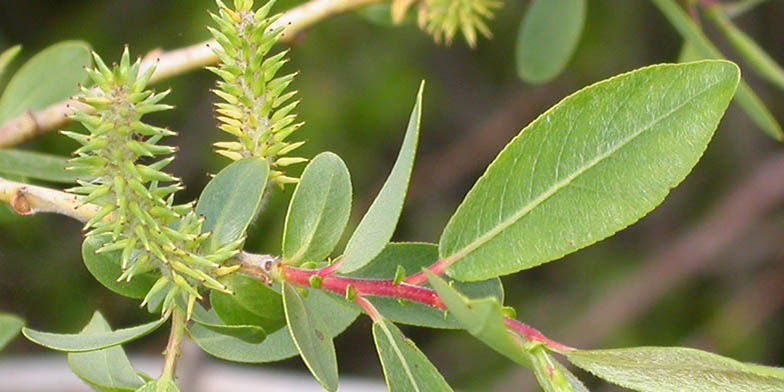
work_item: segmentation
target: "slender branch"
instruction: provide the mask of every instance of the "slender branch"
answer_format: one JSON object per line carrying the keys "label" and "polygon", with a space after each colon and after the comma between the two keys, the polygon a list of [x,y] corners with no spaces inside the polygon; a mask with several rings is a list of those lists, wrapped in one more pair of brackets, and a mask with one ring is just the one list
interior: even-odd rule
{"label": "slender branch", "polygon": [[172,312],[172,320],[171,331],[165,353],[165,359],[164,368],[160,379],[164,380],[173,381],[176,376],[176,366],[181,353],[181,345],[185,330],[186,324],[184,311],[175,306]]}
{"label": "slender branch", "polygon": [[[77,110],[91,113],[91,107],[69,99],[37,112],[27,112],[0,126],[0,149],[17,145],[51,131],[61,128],[70,122],[70,115]],[[153,83],[215,63],[219,60],[211,48],[220,46],[213,40],[166,52],[160,50],[154,51],[147,55],[142,63],[142,71],[156,65],[156,70],[149,82]],[[280,40],[291,44],[300,32],[320,21],[335,15],[347,12],[374,3],[380,2],[385,0],[312,0],[282,14],[272,27],[277,28],[284,28]]]}
{"label": "slender branch", "polygon": [[26,216],[44,212],[55,213],[67,216],[85,222],[101,210],[98,206],[91,204],[80,204],[80,197],[60,191],[38,186],[20,183],[0,178],[0,201],[7,204],[18,214]]}

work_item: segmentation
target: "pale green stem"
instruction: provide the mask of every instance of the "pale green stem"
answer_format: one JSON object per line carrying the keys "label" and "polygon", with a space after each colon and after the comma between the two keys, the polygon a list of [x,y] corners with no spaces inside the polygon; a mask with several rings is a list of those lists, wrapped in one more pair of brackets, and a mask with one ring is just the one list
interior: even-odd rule
{"label": "pale green stem", "polygon": [[183,310],[176,306],[172,310],[172,318],[171,331],[165,353],[165,362],[163,371],[161,376],[161,380],[174,381],[176,374],[176,365],[181,353],[181,345],[185,330],[186,324],[185,315]]}

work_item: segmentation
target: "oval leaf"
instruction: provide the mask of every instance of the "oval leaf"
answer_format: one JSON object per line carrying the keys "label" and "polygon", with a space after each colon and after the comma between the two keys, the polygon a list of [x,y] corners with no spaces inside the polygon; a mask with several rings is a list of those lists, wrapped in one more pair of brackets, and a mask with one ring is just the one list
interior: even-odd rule
{"label": "oval leaf", "polygon": [[28,339],[35,343],[54,350],[70,352],[77,352],[92,351],[114,346],[128,342],[142,337],[152,332],[162,325],[167,319],[164,318],[145,324],[139,326],[107,332],[94,333],[89,335],[79,334],[61,334],[37,331],[27,328],[23,328],[22,332]]}
{"label": "oval leaf", "polygon": [[13,175],[53,182],[64,183],[74,183],[79,176],[65,170],[68,161],[62,157],[54,155],[28,151],[7,149],[5,150],[0,150],[0,173]]}
{"label": "oval leaf", "polygon": [[[114,346],[105,349],[83,353],[69,353],[67,357],[69,365],[74,373],[87,384],[100,391],[115,392],[134,391],[143,385],[143,381],[135,371],[121,346]],[[110,326],[99,312],[95,312],[91,320],[79,334],[85,336],[111,332]]]}
{"label": "oval leaf", "polygon": [[[405,272],[411,274],[416,273],[438,261],[438,250],[436,245],[423,243],[389,243],[383,251],[366,266],[349,276],[366,279],[394,279],[398,266],[402,266]],[[384,317],[394,322],[432,328],[458,329],[462,327],[449,312],[444,319],[444,313],[429,306],[416,303],[407,303],[401,304],[397,299],[369,297],[367,298]],[[449,281],[454,288],[470,298],[496,297],[503,304],[504,294],[500,279],[494,278],[486,281],[476,282],[467,282]]]}
{"label": "oval leaf", "polygon": [[271,288],[260,282],[247,276],[239,274],[232,274],[221,280],[235,295],[231,295],[213,291],[210,295],[212,307],[223,322],[228,325],[254,325],[259,326],[269,333],[277,330],[285,325],[285,318],[283,310],[283,302],[280,294]]}
{"label": "oval leaf", "polygon": [[407,339],[395,325],[383,319],[373,324],[373,336],[382,365],[386,381],[390,392],[400,392],[415,391],[419,392],[442,391],[453,391],[435,367],[410,339]]}
{"label": "oval leaf", "polygon": [[192,315],[191,320],[217,333],[234,337],[248,343],[257,344],[263,342],[267,335],[265,331],[261,327],[249,325],[226,325],[220,319],[212,310],[208,312],[201,305],[196,304]]}
{"label": "oval leaf", "polygon": [[627,388],[645,392],[677,391],[682,392],[759,392],[784,390],[784,370],[747,364],[707,352],[687,348],[637,347],[637,348],[603,350],[577,351],[567,354],[568,359],[577,366],[599,377]]}
{"label": "oval leaf", "polygon": [[259,209],[266,186],[269,173],[269,166],[266,160],[254,157],[234,162],[223,169],[208,183],[199,198],[196,208],[196,213],[206,218],[203,228],[203,232],[211,232],[210,237],[205,245],[208,252],[212,252],[241,238],[244,234]]}
{"label": "oval leaf", "polygon": [[296,265],[309,261],[318,262],[329,256],[339,241],[350,215],[352,191],[349,171],[340,157],[330,152],[325,152],[318,155],[307,165],[293,194],[286,218],[282,246],[284,263]]}
{"label": "oval leaf", "polygon": [[0,350],[1,350],[18,335],[24,325],[24,321],[20,318],[11,314],[5,313],[0,313]]}
{"label": "oval leaf", "polygon": [[9,82],[0,100],[0,125],[28,111],[37,111],[68,98],[78,92],[78,85],[85,82],[88,78],[85,68],[91,64],[90,48],[86,43],[78,41],[66,41],[48,47],[33,57],[19,69]]}
{"label": "oval leaf", "polygon": [[16,45],[9,48],[0,53],[0,77],[1,79],[8,65],[11,63],[21,50],[21,45]]}
{"label": "oval leaf", "polygon": [[736,65],[725,61],[702,61],[697,63],[652,66],[615,77],[588,87],[568,97],[533,122],[508,144],[474,186],[447,225],[439,245],[440,256],[448,264],[456,263],[447,272],[458,280],[480,280],[511,273],[554,260],[605,238],[637,221],[659,204],[673,187],[680,183],[701,157],[732,97],[739,80],[739,70]]}
{"label": "oval leaf", "polygon": [[102,284],[109,289],[121,295],[132,298],[139,299],[143,299],[157,280],[158,276],[152,273],[146,273],[137,275],[129,282],[123,281],[117,282],[118,277],[122,274],[121,265],[121,250],[112,252],[108,252],[97,254],[96,250],[100,249],[109,238],[105,237],[92,236],[84,240],[82,247],[82,254],[84,263],[89,272]]}
{"label": "oval leaf", "polygon": [[306,365],[317,381],[326,389],[333,392],[337,390],[338,384],[338,370],[336,356],[333,341],[328,335],[326,324],[320,317],[308,308],[296,288],[284,282],[282,290],[287,323],[291,332],[291,336]]}
{"label": "oval leaf", "polygon": [[420,87],[399,154],[390,174],[379,193],[354,232],[346,247],[338,271],[345,273],[352,272],[364,266],[382,251],[394,234],[405,199],[414,163],[418,141],[421,116],[422,97],[424,86],[424,81]]}
{"label": "oval leaf", "polygon": [[586,0],[534,0],[530,5],[521,23],[516,45],[516,60],[518,74],[522,80],[532,83],[544,83],[553,79],[564,69],[578,44],[584,25],[586,10]]}

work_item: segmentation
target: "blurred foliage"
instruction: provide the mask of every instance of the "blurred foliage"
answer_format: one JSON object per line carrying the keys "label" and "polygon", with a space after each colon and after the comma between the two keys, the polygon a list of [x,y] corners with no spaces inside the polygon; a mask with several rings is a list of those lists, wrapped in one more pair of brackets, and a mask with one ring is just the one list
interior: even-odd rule
{"label": "blurred foliage", "polygon": [[[318,24],[296,41],[284,72],[300,71],[292,86],[302,100],[298,116],[306,122],[298,137],[309,140],[298,153],[308,158],[325,149],[339,154],[350,168],[355,191],[352,227],[356,225],[392,166],[409,115],[411,98],[422,78],[429,82],[423,110],[420,152],[409,199],[394,240],[436,241],[448,218],[471,185],[504,144],[539,113],[568,94],[592,82],[651,63],[675,62],[682,40],[650,2],[641,0],[590,1],[582,39],[570,65],[555,81],[539,86],[525,85],[516,75],[513,47],[527,1],[508,1],[489,23],[494,39],[480,39],[474,51],[458,40],[449,47],[437,45],[413,23],[396,26],[375,22],[364,13],[340,16]],[[594,306],[597,299],[623,285],[625,279],[704,218],[719,198],[754,172],[781,146],[758,131],[736,107],[729,112],[697,170],[655,212],[619,235],[558,262],[504,278],[508,304],[517,308],[519,317],[567,344],[581,337],[564,335],[577,316]],[[716,321],[739,294],[782,262],[782,250],[776,249],[784,232],[781,213],[769,213],[701,270],[658,300],[638,318],[596,344],[596,348],[629,345],[697,345],[745,361],[784,365],[784,312],[779,306],[765,312],[748,309],[745,319]],[[135,301],[115,295],[95,281],[80,261],[80,223],[58,216],[17,217],[0,205],[0,309],[21,315],[31,327],[57,331],[77,331],[99,308],[114,325],[130,325],[143,319]],[[119,58],[124,43],[135,53],[175,48],[208,39],[206,9],[214,7],[210,0],[182,2],[145,0],[123,1],[28,0],[0,2],[0,50],[20,43],[24,48],[11,70],[51,43],[68,39],[87,40],[104,58]],[[229,162],[210,153],[211,144],[220,138],[212,112],[214,77],[205,70],[162,81],[156,89],[173,88],[170,100],[178,109],[149,116],[149,123],[168,126],[181,133],[169,142],[182,148],[172,168],[187,186],[181,201],[195,198],[209,179],[203,172],[214,173]],[[521,370],[458,332],[405,329],[453,385],[462,390],[517,390],[528,380]],[[734,21],[779,62],[784,62],[784,1],[769,1]],[[371,360],[375,347],[363,321],[336,340],[341,372],[381,378],[380,365]],[[286,207],[293,187],[274,194],[252,229],[246,250],[278,254]],[[748,71],[744,75],[780,121],[784,119],[784,100],[779,92]],[[24,147],[44,152],[68,155],[77,145],[54,132]],[[431,161],[477,132],[492,146],[470,146],[457,162]],[[157,350],[165,337],[161,331],[155,337],[130,346],[130,350]],[[17,339],[3,355],[41,350]],[[299,0],[278,0],[277,11],[296,5]],[[784,290],[779,289],[769,302],[784,304]],[[501,118],[525,118],[510,128]],[[522,95],[524,104],[510,107],[509,102]],[[706,25],[710,37],[717,34]]]}

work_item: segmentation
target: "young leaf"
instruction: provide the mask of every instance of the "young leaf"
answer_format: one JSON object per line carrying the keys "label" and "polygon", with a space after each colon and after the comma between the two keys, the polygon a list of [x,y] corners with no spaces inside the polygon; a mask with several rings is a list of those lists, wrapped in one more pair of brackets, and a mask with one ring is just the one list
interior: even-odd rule
{"label": "young leaf", "polygon": [[121,250],[102,253],[96,253],[110,238],[106,237],[92,236],[85,239],[82,246],[82,255],[85,266],[92,275],[102,284],[109,289],[121,295],[132,298],[139,299],[145,298],[146,295],[159,277],[152,273],[146,273],[137,275],[129,282],[123,281],[117,282],[118,277],[122,274],[121,263]]}
{"label": "young leaf", "polygon": [[[366,266],[350,275],[352,277],[367,279],[393,279],[399,265],[408,273],[414,274],[438,261],[438,250],[436,245],[423,243],[389,243],[383,251]],[[368,297],[367,298],[384,317],[394,322],[432,328],[438,328],[457,329],[462,328],[452,315],[447,312],[447,318],[444,313],[429,306],[415,303],[402,303],[396,299]],[[453,287],[470,298],[496,297],[503,304],[504,294],[500,279],[494,278],[485,281],[477,282],[464,282],[452,281]]]}
{"label": "young leaf", "polygon": [[199,198],[196,208],[196,213],[206,218],[202,231],[211,233],[206,246],[207,251],[214,251],[242,237],[258,211],[267,182],[269,171],[269,166],[266,160],[254,157],[234,162],[223,169],[208,183]]}
{"label": "young leaf", "polygon": [[267,335],[265,331],[260,327],[252,325],[226,325],[220,319],[212,310],[208,312],[200,305],[196,303],[191,319],[192,321],[217,333],[223,335],[227,335],[252,344],[258,344],[264,341]]}
{"label": "young leaf", "polygon": [[[69,365],[74,373],[81,379],[95,389],[108,392],[117,392],[134,391],[143,385],[143,381],[135,371],[121,346],[114,346],[100,350],[82,353],[71,353],[67,355]],[[96,311],[90,321],[79,334],[87,336],[94,334],[111,332],[110,326],[100,313]]]}
{"label": "young leaf", "polygon": [[306,306],[302,297],[298,292],[296,288],[284,282],[282,290],[287,323],[291,332],[291,336],[306,365],[318,382],[326,389],[333,392],[337,390],[338,384],[338,370],[336,356],[333,341],[328,335],[326,326],[321,317]]}
{"label": "young leaf", "polygon": [[572,382],[563,370],[563,366],[555,360],[543,346],[538,346],[530,350],[533,367],[533,372],[544,392],[574,392]]}
{"label": "young leaf", "polygon": [[255,325],[261,327],[268,333],[276,331],[285,325],[282,299],[280,294],[263,283],[241,274],[232,274],[221,280],[227,287],[234,292],[234,295],[213,291],[210,296],[212,306],[221,320],[228,325]]}
{"label": "young leaf", "polygon": [[350,214],[352,191],[349,171],[340,157],[330,152],[325,152],[318,155],[307,165],[293,194],[286,218],[282,246],[284,263],[296,265],[309,261],[318,262],[329,256],[340,239]]}
{"label": "young leaf", "polygon": [[743,392],[779,391],[784,390],[784,373],[779,369],[747,364],[714,354],[693,349],[683,348],[637,347],[638,348],[579,351],[570,352],[567,357],[573,364],[590,372],[599,377],[627,388],[645,392],[677,391],[682,392]]}
{"label": "young leaf", "polygon": [[341,260],[339,271],[345,273],[357,270],[369,262],[382,251],[393,235],[404,203],[413,166],[417,148],[421,118],[422,97],[424,86],[424,81],[420,86],[415,105],[411,115],[405,137],[396,161],[388,178],[374,201],[354,232],[347,245]]}
{"label": "young leaf", "polygon": [[150,381],[140,388],[135,391],[137,392],[180,392],[179,388],[178,388],[174,382],[166,380],[154,380]]}
{"label": "young leaf", "polygon": [[474,281],[512,273],[554,260],[605,238],[637,221],[659,204],[673,187],[680,183],[701,157],[733,95],[740,77],[737,65],[724,61],[704,61],[695,63],[650,66],[594,84],[568,97],[534,121],[507,145],[471,190],[445,228],[439,245],[440,257],[450,264],[456,262],[447,272],[458,280]]}
{"label": "young leaf", "polygon": [[420,392],[443,391],[453,391],[435,367],[410,339],[406,338],[394,324],[383,319],[373,323],[373,336],[383,368],[386,381],[390,392],[402,392],[413,391]]}
{"label": "young leaf", "polygon": [[[724,59],[725,57],[707,37],[684,10],[673,0],[652,0],[673,26],[694,48],[704,59]],[[773,115],[747,83],[741,80],[736,96],[737,102],[755,124],[770,136],[779,141],[784,140],[784,132]]]}
{"label": "young leaf", "polygon": [[518,74],[522,80],[532,83],[544,83],[553,79],[564,69],[572,55],[579,41],[584,25],[586,10],[586,0],[534,0],[529,6],[521,24],[516,43],[516,62]]}
{"label": "young leaf", "polygon": [[426,274],[431,285],[436,291],[447,306],[448,310],[469,333],[496,351],[517,363],[532,369],[532,358],[522,346],[522,341],[514,337],[506,328],[501,306],[497,299],[492,297],[473,300],[467,298],[453,288],[443,279],[426,270]]}
{"label": "young leaf", "polygon": [[[289,358],[299,353],[292,339],[288,327],[284,327],[267,336],[266,340],[260,344],[251,344],[231,336],[220,334],[200,325],[193,325],[190,329],[194,341],[206,352],[216,357],[231,361],[246,363],[263,363],[277,361]],[[306,307],[310,309],[320,309],[323,313],[331,315],[325,321],[328,337],[334,338],[347,328],[358,316],[359,310],[353,306],[349,306],[345,300],[319,290],[310,290],[305,300]]]}
{"label": "young leaf", "polygon": [[100,332],[87,335],[81,334],[61,334],[37,331],[27,328],[22,329],[23,334],[31,341],[54,350],[69,352],[81,352],[98,350],[122,344],[142,337],[152,332],[162,325],[167,319],[162,317],[161,319],[145,324],[134,327],[116,330],[109,332]]}
{"label": "young leaf", "polygon": [[87,81],[87,74],[84,68],[91,64],[90,48],[86,43],[78,41],[66,41],[51,46],[37,54],[21,67],[9,82],[0,99],[0,125],[27,111],[36,111],[63,100],[77,93],[79,84]]}
{"label": "young leaf", "polygon": [[20,318],[11,314],[5,313],[0,313],[0,350],[1,350],[18,335],[24,325],[24,321]]}
{"label": "young leaf", "polygon": [[29,151],[6,149],[0,151],[0,174],[8,174],[47,181],[62,183],[74,183],[78,177],[70,172],[66,172],[64,168],[68,165],[66,159],[59,156]]}
{"label": "young leaf", "polygon": [[0,53],[0,78],[2,77],[7,67],[13,60],[18,54],[21,50],[21,45],[16,45],[9,48]]}

